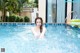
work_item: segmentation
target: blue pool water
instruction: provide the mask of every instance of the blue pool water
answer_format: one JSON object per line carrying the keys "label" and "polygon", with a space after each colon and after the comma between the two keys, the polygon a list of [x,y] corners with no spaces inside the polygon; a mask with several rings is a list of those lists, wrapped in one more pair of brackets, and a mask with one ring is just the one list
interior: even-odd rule
{"label": "blue pool water", "polygon": [[[31,31],[31,27],[35,26],[33,25],[35,24],[20,23],[0,23],[0,48],[5,48],[5,53],[80,53],[80,29],[76,28],[74,28],[65,24],[45,24],[45,26],[47,29],[45,36],[45,38],[43,39],[38,39],[34,38],[34,37]],[[1,50],[0,52],[1,53]]]}

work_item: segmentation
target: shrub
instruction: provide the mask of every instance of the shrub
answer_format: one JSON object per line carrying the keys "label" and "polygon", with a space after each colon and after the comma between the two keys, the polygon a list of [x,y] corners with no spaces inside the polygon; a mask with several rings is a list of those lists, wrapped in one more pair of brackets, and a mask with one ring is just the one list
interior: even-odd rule
{"label": "shrub", "polygon": [[20,22],[23,22],[23,18],[20,18]]}
{"label": "shrub", "polygon": [[1,20],[0,20],[1,23],[3,21]]}
{"label": "shrub", "polygon": [[19,22],[20,20],[21,19],[17,16],[15,20],[15,22]]}
{"label": "shrub", "polygon": [[9,16],[9,17],[8,21],[11,22],[15,22],[16,16]]}
{"label": "shrub", "polygon": [[6,16],[6,18],[5,22],[8,22],[9,20],[9,16]]}
{"label": "shrub", "polygon": [[2,21],[2,19],[1,21],[2,17],[1,15],[0,20],[1,23]]}
{"label": "shrub", "polygon": [[[6,22],[24,22],[22,21],[26,22],[29,22],[30,21],[29,17],[26,16],[23,18],[19,16],[11,15],[13,16],[6,16],[5,21]],[[2,22],[1,19],[0,22]]]}
{"label": "shrub", "polygon": [[31,19],[27,16],[24,17],[24,22],[29,22],[30,20]]}

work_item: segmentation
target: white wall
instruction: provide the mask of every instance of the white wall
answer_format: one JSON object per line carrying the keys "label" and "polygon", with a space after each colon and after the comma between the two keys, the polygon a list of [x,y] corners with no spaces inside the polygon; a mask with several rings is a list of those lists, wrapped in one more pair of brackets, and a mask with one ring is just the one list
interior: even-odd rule
{"label": "white wall", "polygon": [[35,11],[31,13],[32,19],[32,23],[35,23],[35,19],[37,15],[35,14],[39,12],[38,11],[37,8],[33,8],[34,10]]}
{"label": "white wall", "polygon": [[45,23],[46,17],[46,0],[39,0],[39,17],[42,17],[43,19],[44,24]]}
{"label": "white wall", "polygon": [[66,20],[67,18],[67,24],[69,24],[71,20],[71,15],[72,11],[71,10],[72,6],[72,2],[71,4],[72,0],[67,0],[71,2],[67,2],[67,15]]}

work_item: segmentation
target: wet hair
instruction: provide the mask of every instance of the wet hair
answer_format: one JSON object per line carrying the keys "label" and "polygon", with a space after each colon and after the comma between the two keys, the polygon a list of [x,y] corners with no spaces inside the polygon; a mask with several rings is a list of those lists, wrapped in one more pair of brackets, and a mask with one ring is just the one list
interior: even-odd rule
{"label": "wet hair", "polygon": [[41,34],[43,29],[42,27],[43,25],[43,21],[41,17],[37,17],[35,20],[35,25],[38,18],[39,19],[41,20],[40,32]]}

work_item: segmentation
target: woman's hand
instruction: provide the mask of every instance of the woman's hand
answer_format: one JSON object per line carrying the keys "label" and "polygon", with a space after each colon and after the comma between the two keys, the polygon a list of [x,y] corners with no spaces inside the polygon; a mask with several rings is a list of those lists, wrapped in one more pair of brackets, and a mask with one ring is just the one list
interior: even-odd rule
{"label": "woman's hand", "polygon": [[44,38],[45,36],[41,34],[39,37],[40,38]]}

